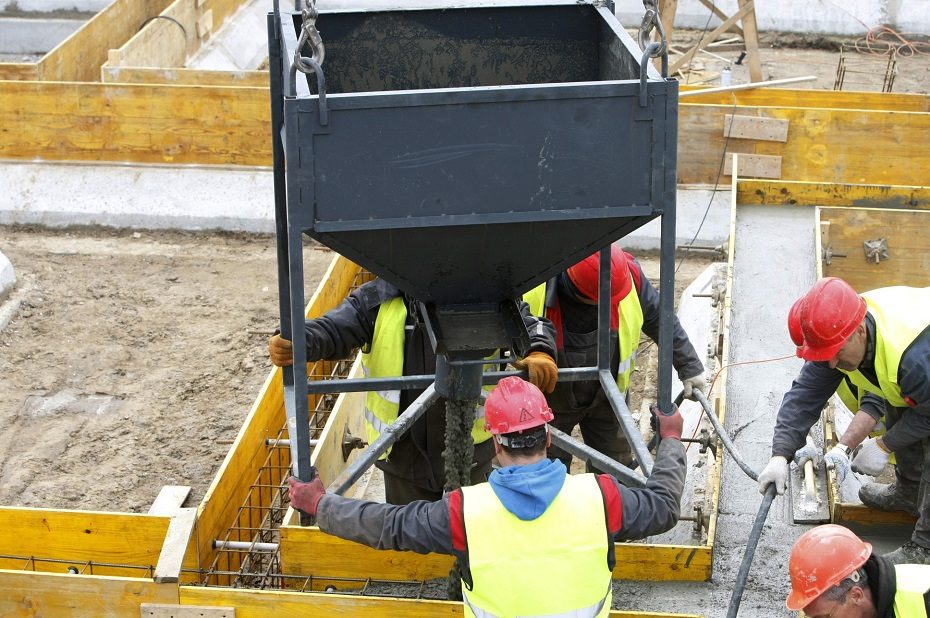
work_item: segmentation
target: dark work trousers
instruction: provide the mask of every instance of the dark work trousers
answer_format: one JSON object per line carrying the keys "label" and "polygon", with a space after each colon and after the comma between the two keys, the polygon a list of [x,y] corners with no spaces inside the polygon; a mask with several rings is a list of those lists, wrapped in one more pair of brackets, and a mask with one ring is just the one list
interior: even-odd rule
{"label": "dark work trousers", "polygon": [[[442,498],[443,491],[433,491],[413,483],[409,480],[382,470],[384,479],[385,491],[385,501],[390,504],[403,505],[418,500],[437,501]],[[471,485],[486,482],[492,469],[492,462],[489,460],[482,464],[473,464],[471,471]]]}
{"label": "dark work trousers", "polygon": [[[612,459],[628,466],[633,463],[631,449],[605,393],[599,382],[595,381],[579,382],[561,382],[557,384],[555,390],[547,399],[555,417],[551,424],[569,435],[579,424],[584,443]],[[597,365],[597,331],[585,334],[563,332],[563,348],[558,351],[558,363],[560,367],[584,367]],[[573,455],[553,445],[548,451],[549,458],[559,458],[569,470]],[[612,362],[613,371],[616,372],[618,350],[615,346]],[[587,463],[586,470],[591,472],[597,470]],[[612,332],[611,337],[615,342],[616,334]]]}
{"label": "dark work trousers", "polygon": [[[911,484],[919,483],[919,489],[917,507],[919,517],[911,540],[923,547],[930,548],[930,437],[926,437],[904,448],[894,451],[896,462],[895,473],[898,481]],[[896,424],[903,414],[909,413],[909,408],[898,408],[885,404],[885,417],[886,425],[889,430]]]}

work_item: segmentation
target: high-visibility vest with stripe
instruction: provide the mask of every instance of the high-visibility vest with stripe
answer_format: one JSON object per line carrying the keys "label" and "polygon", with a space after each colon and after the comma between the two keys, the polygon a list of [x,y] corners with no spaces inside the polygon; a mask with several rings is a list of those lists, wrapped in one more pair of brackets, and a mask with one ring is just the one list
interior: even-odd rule
{"label": "high-visibility vest with stripe", "polygon": [[[619,365],[616,378],[617,385],[621,392],[625,392],[629,389],[631,375],[635,366],[635,354],[639,344],[643,321],[643,313],[635,285],[631,287],[630,292],[618,303],[619,323],[618,329],[619,351]],[[546,313],[545,300],[547,292],[545,283],[525,293],[523,300],[528,303],[532,313],[538,317],[545,317]]]}
{"label": "high-visibility vest with stripe", "polygon": [[462,489],[462,503],[469,567],[472,583],[471,590],[462,582],[466,616],[485,618],[504,616],[531,616],[593,618],[608,615],[612,599],[611,572],[608,566],[608,538],[603,495],[593,474],[575,476],[566,475],[563,487],[544,513],[534,520],[523,521],[505,508],[488,482]]}
{"label": "high-visibility vest with stripe", "polygon": [[[369,351],[361,353],[362,366],[365,378],[396,377],[403,375],[405,343],[405,326],[407,318],[407,308],[403,297],[398,296],[381,304],[375,321],[373,338]],[[364,413],[369,444],[373,443],[383,431],[395,421],[399,414],[401,391],[397,390],[368,391],[366,396]],[[474,443],[480,443],[490,438],[490,433],[485,430],[484,406],[482,401],[476,410],[476,417],[471,432]],[[389,448],[380,458],[385,459],[390,452]],[[494,386],[484,388],[486,392]]]}
{"label": "high-visibility vest with stripe", "polygon": [[924,596],[930,589],[930,565],[904,564],[906,565],[895,565],[896,579],[896,592],[894,600],[894,610],[896,618],[928,618]]}
{"label": "high-visibility vest with stripe", "polygon": [[902,356],[908,347],[930,324],[930,313],[926,309],[930,304],[930,288],[912,288],[897,286],[877,289],[862,294],[875,321],[875,372],[879,385],[872,384],[859,370],[849,372],[844,371],[856,385],[865,390],[878,394],[894,407],[903,407],[907,406],[897,382],[899,365]]}

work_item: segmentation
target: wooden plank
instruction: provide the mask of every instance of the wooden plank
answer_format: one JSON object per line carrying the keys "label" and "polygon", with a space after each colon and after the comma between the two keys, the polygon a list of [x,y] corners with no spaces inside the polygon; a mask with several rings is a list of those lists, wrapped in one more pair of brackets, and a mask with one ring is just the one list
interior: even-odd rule
{"label": "wooden plank", "polygon": [[[741,154],[739,158],[739,175],[748,177],[771,178],[777,179],[781,177],[781,164],[782,160],[781,156],[771,155]],[[726,159],[723,172],[723,175],[728,176],[732,174],[732,170],[734,157],[732,153]]]}
{"label": "wooden plank", "polygon": [[199,12],[190,0],[174,0],[165,10],[151,20],[120,47],[116,58],[111,55],[104,67],[131,66],[129,67],[183,67],[188,55],[195,52],[200,46],[195,31],[196,23]]}
{"label": "wooden plank", "polygon": [[[754,9],[750,9],[741,20],[749,67],[750,76],[751,82],[758,82],[764,80],[759,52],[757,26]],[[744,11],[747,7],[752,7],[753,0],[737,0],[740,12]]]}
{"label": "wooden plank", "polygon": [[236,610],[232,607],[193,605],[167,604],[143,603],[140,608],[140,618],[236,618]]}
{"label": "wooden plank", "polygon": [[154,573],[154,580],[158,583],[178,583],[181,569],[193,533],[196,520],[196,508],[182,508],[172,517]]}
{"label": "wooden plank", "polygon": [[[700,0],[700,2],[722,21],[725,21],[728,17],[725,13],[716,6],[716,3],[709,0]],[[737,34],[741,37],[743,37],[743,30],[738,25],[734,24],[728,30]]]}
{"label": "wooden plank", "polygon": [[[285,421],[281,369],[275,368],[269,374],[241,429],[203,499],[199,508],[198,519],[198,553],[201,564],[209,566],[217,555],[212,545],[214,539],[222,539],[235,520],[236,513],[247,497],[250,484],[254,482],[267,453],[266,437],[275,437]],[[351,287],[361,267],[336,254],[308,304],[307,317],[315,317],[321,315],[341,302]]]}
{"label": "wooden plank", "polygon": [[667,44],[671,45],[673,40],[674,24],[678,6],[678,0],[660,0],[658,9],[660,19],[666,35]]}
{"label": "wooden plank", "polygon": [[739,203],[744,205],[847,206],[878,208],[913,209],[930,210],[930,187],[886,185],[843,184],[799,181],[745,179],[741,178],[737,188]]}
{"label": "wooden plank", "polygon": [[[403,616],[407,618],[432,618],[439,617],[458,618],[464,615],[462,602],[406,599],[383,597],[369,597],[331,593],[309,593],[182,586],[180,590],[181,604],[224,605],[235,607],[237,618],[264,618],[270,615],[283,616],[313,616],[317,618],[344,618],[348,616]],[[673,614],[660,612],[612,610],[609,614],[611,618],[624,618],[636,616],[644,618],[668,618],[677,616],[698,618],[696,614]]]}
{"label": "wooden plank", "polygon": [[3,82],[0,97],[0,158],[55,160],[77,160],[250,165],[267,165],[271,163],[270,118],[267,89],[97,84],[83,83]]}
{"label": "wooden plank", "polygon": [[[732,106],[684,103],[680,105],[678,166],[678,181],[685,184],[712,183],[717,181],[724,144],[729,152],[782,156],[782,178],[795,181],[813,181],[825,183],[884,184],[918,186],[930,179],[930,113],[794,108],[743,108]],[[788,120],[790,124],[787,143],[727,140],[720,133],[723,116],[727,114],[757,115]]]}
{"label": "wooden plank", "polygon": [[769,141],[786,142],[788,133],[789,121],[782,119],[753,116],[726,114],[724,118],[723,135],[732,139],[749,139]]}
{"label": "wooden plank", "polygon": [[[926,235],[930,225],[930,212],[917,210],[850,208],[820,208],[821,220],[830,223],[830,240],[834,254],[845,254],[846,258],[835,256],[830,265],[824,265],[824,275],[841,277],[859,291],[888,286],[901,285],[923,287],[927,285],[927,273],[930,269],[930,243]],[[880,237],[886,238],[890,257],[877,263],[866,258],[862,242]]]}
{"label": "wooden plank", "polygon": [[840,524],[858,524],[876,526],[908,526],[912,528],[918,519],[904,512],[898,511],[883,511],[872,509],[861,504],[840,503],[834,504],[832,522]]}
{"label": "wooden plank", "polygon": [[719,35],[727,30],[744,16],[753,10],[754,0],[740,0],[740,9],[716,28],[706,35],[702,39],[679,58],[675,59],[669,66],[669,75],[675,74],[683,65],[687,64],[696,53],[715,40]]}
{"label": "wooden plank", "polygon": [[[312,575],[324,577],[366,578],[402,580],[419,580],[446,577],[453,563],[453,556],[378,550],[324,533],[316,527],[303,527],[283,524],[280,529],[280,551],[282,558],[282,573],[293,575]],[[613,576],[617,579],[655,581],[706,581],[711,575],[712,550],[704,545],[696,546],[655,545],[638,543],[617,543],[615,547],[616,561]]]}
{"label": "wooden plank", "polygon": [[128,616],[139,616],[140,605],[147,602],[162,603],[177,603],[179,598],[177,585],[157,584],[147,579],[7,571],[0,571],[0,616],[30,617],[81,618],[91,616],[98,618],[124,618]]}
{"label": "wooden plank", "polygon": [[212,32],[213,28],[213,14],[211,9],[203,12],[197,20],[196,25],[197,36],[202,39],[208,38]]}
{"label": "wooden plank", "polygon": [[38,63],[0,63],[0,80],[34,80],[38,79]]}
{"label": "wooden plank", "polygon": [[681,93],[689,93],[689,103],[724,104],[757,107],[795,107],[858,110],[913,112],[930,112],[930,95],[922,94],[906,94],[838,91],[789,88],[771,88],[763,90],[748,90],[723,93],[697,93],[708,88],[681,84],[679,88]]}
{"label": "wooden plank", "polygon": [[189,495],[192,487],[188,486],[164,485],[147,513],[150,515],[154,515],[166,517],[171,517],[175,515]]}
{"label": "wooden plank", "polygon": [[169,522],[168,518],[141,514],[39,509],[16,507],[0,507],[0,554],[68,559],[78,562],[88,560],[139,565],[152,565],[156,563]]}
{"label": "wooden plank", "polygon": [[157,15],[169,5],[170,0],[147,0],[143,3],[136,0],[115,0],[107,6],[42,58],[39,63],[38,78],[45,81],[98,81],[100,77],[100,67],[108,60],[108,50],[119,47],[137,32],[140,24],[149,18]]}
{"label": "wooden plank", "polygon": [[225,86],[259,88],[267,89],[269,84],[269,76],[267,71],[228,71],[174,68],[129,67],[117,66],[110,63],[102,67],[102,80],[106,83],[127,83],[169,85],[211,86]]}

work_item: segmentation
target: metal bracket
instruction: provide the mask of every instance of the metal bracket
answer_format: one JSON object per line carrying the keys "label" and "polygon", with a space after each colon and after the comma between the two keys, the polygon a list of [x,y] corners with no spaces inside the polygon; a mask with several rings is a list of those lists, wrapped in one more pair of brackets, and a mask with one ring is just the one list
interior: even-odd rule
{"label": "metal bracket", "polygon": [[682,516],[678,519],[681,521],[689,521],[693,522],[693,529],[695,534],[700,535],[703,531],[707,531],[709,528],[709,517],[704,514],[703,505],[699,504],[692,507],[696,515],[692,516]]}
{"label": "metal bracket", "polygon": [[349,456],[353,450],[366,448],[369,444],[358,437],[353,436],[349,430],[348,425],[344,426],[342,442],[342,454],[344,462],[348,461]]}
{"label": "metal bracket", "polygon": [[890,258],[888,245],[886,239],[883,237],[872,240],[867,240],[863,242],[863,246],[866,259],[877,264],[884,259],[886,260]]}
{"label": "metal bracket", "polygon": [[717,458],[717,441],[715,437],[712,437],[707,428],[702,427],[701,429],[699,438],[683,438],[679,441],[687,443],[696,443],[700,445],[699,453],[705,454],[709,448],[715,459]]}
{"label": "metal bracket", "polygon": [[822,254],[821,258],[825,265],[832,265],[832,257],[847,257],[847,254],[843,253],[837,253],[832,251],[832,244],[822,248]]}

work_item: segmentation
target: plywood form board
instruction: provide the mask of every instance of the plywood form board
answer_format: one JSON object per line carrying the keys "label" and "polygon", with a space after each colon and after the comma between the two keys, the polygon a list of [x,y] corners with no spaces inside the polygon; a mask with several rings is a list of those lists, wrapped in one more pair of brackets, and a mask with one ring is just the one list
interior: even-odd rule
{"label": "plywood form board", "polygon": [[[110,513],[87,511],[53,510],[16,507],[0,507],[0,554],[9,555],[72,560],[79,562],[91,560],[101,562],[147,566],[156,564],[169,523],[169,518],[142,514]],[[63,572],[67,565],[38,565],[39,570],[46,568]],[[4,568],[23,568],[18,565],[14,566],[4,561]]]}
{"label": "plywood form board", "polygon": [[[776,179],[781,178],[782,168],[782,157],[773,155],[741,154],[739,158],[739,173],[744,176],[761,178]],[[730,176],[732,173],[734,153],[729,153],[725,160],[723,171],[723,176]]]}
{"label": "plywood form board", "polygon": [[270,113],[267,90],[243,88],[205,88],[186,86],[117,85],[113,84],[27,82],[0,82],[0,158],[51,160],[116,161],[150,163],[185,163],[247,165],[270,165]]}
{"label": "plywood form board", "polygon": [[[829,265],[823,265],[824,275],[841,277],[859,291],[895,285],[926,287],[930,270],[930,241],[926,232],[930,229],[930,212],[917,210],[848,208],[820,208],[821,220],[830,224],[830,244],[834,254],[841,253],[847,257],[834,257]],[[862,242],[884,237],[888,246],[889,259],[883,259],[877,263],[866,258]]]}
{"label": "plywood form board", "polygon": [[[688,184],[713,183],[718,180],[723,151],[782,157],[781,177],[788,180],[836,183],[919,185],[930,176],[930,117],[929,113],[774,107],[758,108],[684,103],[679,106],[679,182]],[[720,131],[726,114],[762,116],[790,121],[787,143],[726,139]]]}
{"label": "plywood form board", "polygon": [[[282,570],[285,574],[339,578],[368,578],[412,581],[446,577],[452,565],[453,557],[445,555],[378,550],[324,533],[315,527],[288,526],[281,526],[280,550],[282,559]],[[615,547],[616,562],[613,574],[616,579],[658,581],[706,581],[711,575],[711,549],[705,545],[694,546],[652,545],[640,543],[617,543]]]}
{"label": "plywood form board", "polygon": [[[180,590],[181,604],[230,606],[236,608],[236,618],[264,618],[272,614],[279,616],[313,616],[317,618],[341,618],[364,615],[373,617],[402,616],[412,618],[459,618],[464,615],[462,603],[457,602],[348,595],[333,593],[311,593],[247,590],[182,586]],[[669,618],[677,616],[697,618],[698,614],[679,614],[644,612],[631,612],[614,610],[608,615],[612,618],[624,618],[636,616],[643,618]]]}
{"label": "plywood form board", "polygon": [[39,62],[39,79],[45,81],[98,81],[100,77],[100,68],[107,60],[109,50],[120,46],[134,35],[145,20],[157,15],[167,7],[170,0],[115,0],[85,23],[75,32],[43,57]]}
{"label": "plywood form board", "polygon": [[780,88],[765,88],[694,95],[695,91],[708,89],[704,87],[689,86],[682,84],[679,91],[689,93],[688,104],[716,104],[745,107],[792,107],[813,108],[910,112],[930,112],[930,95],[869,92],[852,92],[804,89]]}
{"label": "plywood form board", "polygon": [[[254,482],[268,453],[266,438],[274,438],[285,420],[281,369],[275,368],[269,374],[236,438],[199,507],[198,538],[198,553],[201,563],[209,567],[217,553],[212,546],[213,540],[224,538],[227,530],[236,523],[236,513],[248,495],[250,485]],[[347,293],[360,269],[357,265],[337,254],[308,303],[307,317],[317,317],[340,303]]]}
{"label": "plywood form board", "polygon": [[108,64],[102,67],[102,81],[106,83],[129,83],[163,85],[220,86],[263,88],[267,90],[269,83],[269,75],[267,71],[226,71],[178,68],[115,67]]}
{"label": "plywood form board", "polygon": [[0,80],[34,80],[38,79],[38,63],[0,63]]}
{"label": "plywood form board", "polygon": [[171,584],[157,584],[148,579],[5,571],[0,570],[0,615],[23,617],[85,618],[91,616],[95,618],[113,618],[138,617],[141,603],[177,603],[179,599],[178,586]]}
{"label": "plywood form board", "polygon": [[787,138],[789,122],[786,120],[756,116],[725,114],[723,134],[731,139],[748,139],[768,141],[786,142]]}
{"label": "plywood form board", "polygon": [[889,185],[844,184],[798,181],[746,179],[741,178],[736,188],[738,203],[745,205],[842,206],[930,210],[930,187]]}
{"label": "plywood form board", "polygon": [[188,55],[199,49],[199,40],[196,34],[196,22],[200,13],[193,0],[174,0],[165,10],[152,19],[119,48],[110,51],[106,65],[110,67],[121,66],[162,68],[183,67]]}

